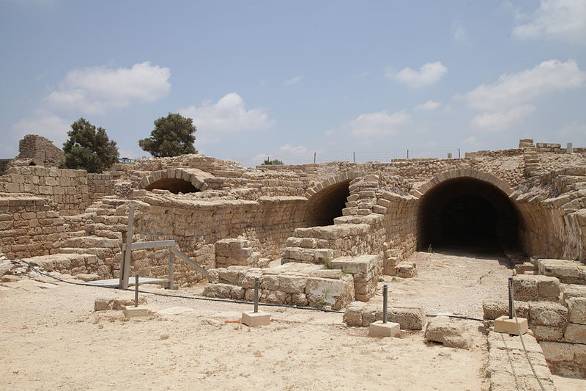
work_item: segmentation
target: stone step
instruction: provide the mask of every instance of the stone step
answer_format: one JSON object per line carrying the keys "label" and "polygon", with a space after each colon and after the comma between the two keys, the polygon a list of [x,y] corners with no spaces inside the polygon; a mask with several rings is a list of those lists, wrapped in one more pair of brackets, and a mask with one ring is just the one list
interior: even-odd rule
{"label": "stone step", "polygon": [[106,257],[110,257],[114,254],[115,250],[110,248],[66,248],[68,247],[59,249],[60,252],[66,254],[88,254],[95,255],[101,259],[105,259]]}
{"label": "stone step", "polygon": [[334,257],[334,250],[325,248],[314,248],[292,247],[286,247],[283,251],[282,259],[282,263],[297,262],[303,263],[324,264],[328,264]]}
{"label": "stone step", "polygon": [[89,223],[85,225],[85,230],[88,234],[92,234],[97,231],[102,230],[106,230],[117,233],[126,232],[127,228],[127,224],[114,224],[94,223]]}
{"label": "stone step", "polygon": [[579,262],[569,260],[557,259],[539,259],[536,261],[538,273],[542,275],[558,278],[561,283],[571,284],[586,285],[586,266]]}
{"label": "stone step", "polygon": [[37,265],[48,271],[56,271],[73,275],[85,273],[104,273],[105,267],[96,255],[84,253],[80,254],[74,253],[60,253],[49,255],[39,256],[23,259],[23,261]]}
{"label": "stone step", "polygon": [[295,229],[294,234],[295,237],[304,238],[311,238],[333,240],[349,236],[358,236],[367,234],[370,228],[369,224],[337,224],[335,225],[322,226],[306,228],[299,228]]}
{"label": "stone step", "polygon": [[61,247],[80,248],[120,248],[120,241],[116,239],[113,239],[96,236],[83,236],[81,237],[75,237],[66,239],[61,242]]}
{"label": "stone step", "polygon": [[126,216],[115,216],[101,215],[97,215],[99,216],[95,216],[94,221],[97,223],[101,223],[110,225],[115,224],[123,224],[127,225],[128,223],[128,217]]}

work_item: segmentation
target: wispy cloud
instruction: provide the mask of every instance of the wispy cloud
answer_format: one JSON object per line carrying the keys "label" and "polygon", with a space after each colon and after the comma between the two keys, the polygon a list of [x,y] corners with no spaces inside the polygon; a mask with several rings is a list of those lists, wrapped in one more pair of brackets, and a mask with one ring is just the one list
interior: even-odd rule
{"label": "wispy cloud", "polygon": [[298,75],[284,81],[283,84],[283,85],[288,86],[292,86],[298,84],[302,81],[304,77],[302,75]]}
{"label": "wispy cloud", "polygon": [[519,39],[537,39],[542,38],[549,39],[553,39],[578,43],[586,44],[586,1],[582,0],[541,0],[539,7],[529,17],[523,18],[527,20],[513,28],[513,36]]}
{"label": "wispy cloud", "polygon": [[428,86],[437,83],[447,73],[448,68],[438,61],[435,62],[427,63],[423,65],[417,70],[407,67],[400,70],[399,72],[387,71],[386,76],[388,79],[395,80],[412,88],[418,88]]}

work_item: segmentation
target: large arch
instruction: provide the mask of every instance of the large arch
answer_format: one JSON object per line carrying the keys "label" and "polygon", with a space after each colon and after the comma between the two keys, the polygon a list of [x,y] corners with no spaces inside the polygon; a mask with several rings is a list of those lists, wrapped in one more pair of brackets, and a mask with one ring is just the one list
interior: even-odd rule
{"label": "large arch", "polygon": [[489,174],[470,169],[443,172],[417,190],[420,194],[417,215],[417,249],[426,251],[430,246],[435,249],[447,248],[452,249],[456,248],[482,252],[500,252],[504,250],[521,249],[520,233],[523,222],[520,214],[509,196],[513,191],[507,183]]}

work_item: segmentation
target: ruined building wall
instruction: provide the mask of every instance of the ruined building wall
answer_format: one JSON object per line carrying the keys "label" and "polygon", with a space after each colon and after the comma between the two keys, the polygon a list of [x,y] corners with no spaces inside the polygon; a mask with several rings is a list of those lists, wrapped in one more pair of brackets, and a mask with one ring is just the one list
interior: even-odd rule
{"label": "ruined building wall", "polygon": [[36,135],[26,135],[19,143],[19,154],[16,158],[16,160],[26,160],[28,164],[50,167],[57,167],[64,161],[64,154],[62,150],[58,148],[49,140],[43,137]]}
{"label": "ruined building wall", "polygon": [[24,166],[22,167],[11,167],[0,179],[0,192],[11,193],[23,193],[41,196],[49,200],[54,210],[64,215],[68,215],[81,213],[95,200],[112,193],[113,189],[112,178],[107,174],[89,174],[84,170],[61,169],[35,166]]}

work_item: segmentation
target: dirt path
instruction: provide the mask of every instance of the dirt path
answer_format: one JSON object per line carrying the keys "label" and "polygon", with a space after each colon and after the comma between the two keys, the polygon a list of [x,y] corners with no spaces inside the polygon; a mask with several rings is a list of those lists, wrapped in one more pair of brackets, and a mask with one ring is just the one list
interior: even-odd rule
{"label": "dirt path", "polygon": [[176,390],[214,389],[231,390],[362,390],[383,389],[406,390],[481,390],[483,354],[480,350],[466,351],[424,344],[421,333],[405,336],[401,339],[370,339],[365,336],[366,330],[343,327],[340,314],[295,310],[272,311],[276,321],[264,328],[252,329],[236,324],[225,324],[223,319],[237,319],[241,311],[250,307],[236,304],[148,297],[149,303],[162,308],[175,307],[170,312],[188,311],[178,315],[165,315],[154,321],[121,321],[119,312],[92,313],[94,298],[109,293],[99,289],[64,285],[41,284],[27,280],[0,286],[0,309],[3,314],[0,320],[0,389],[38,390],[55,389],[75,390],[123,388],[127,389]]}
{"label": "dirt path", "polygon": [[[391,303],[402,305],[422,305],[428,314],[447,313],[482,318],[482,302],[487,299],[506,298],[507,292],[507,279],[513,272],[495,258],[481,258],[468,255],[463,255],[417,252],[409,260],[416,263],[418,273],[417,277],[410,279],[404,279],[389,277],[385,277],[385,281],[389,284]],[[375,301],[380,301],[381,297],[377,297]]]}

